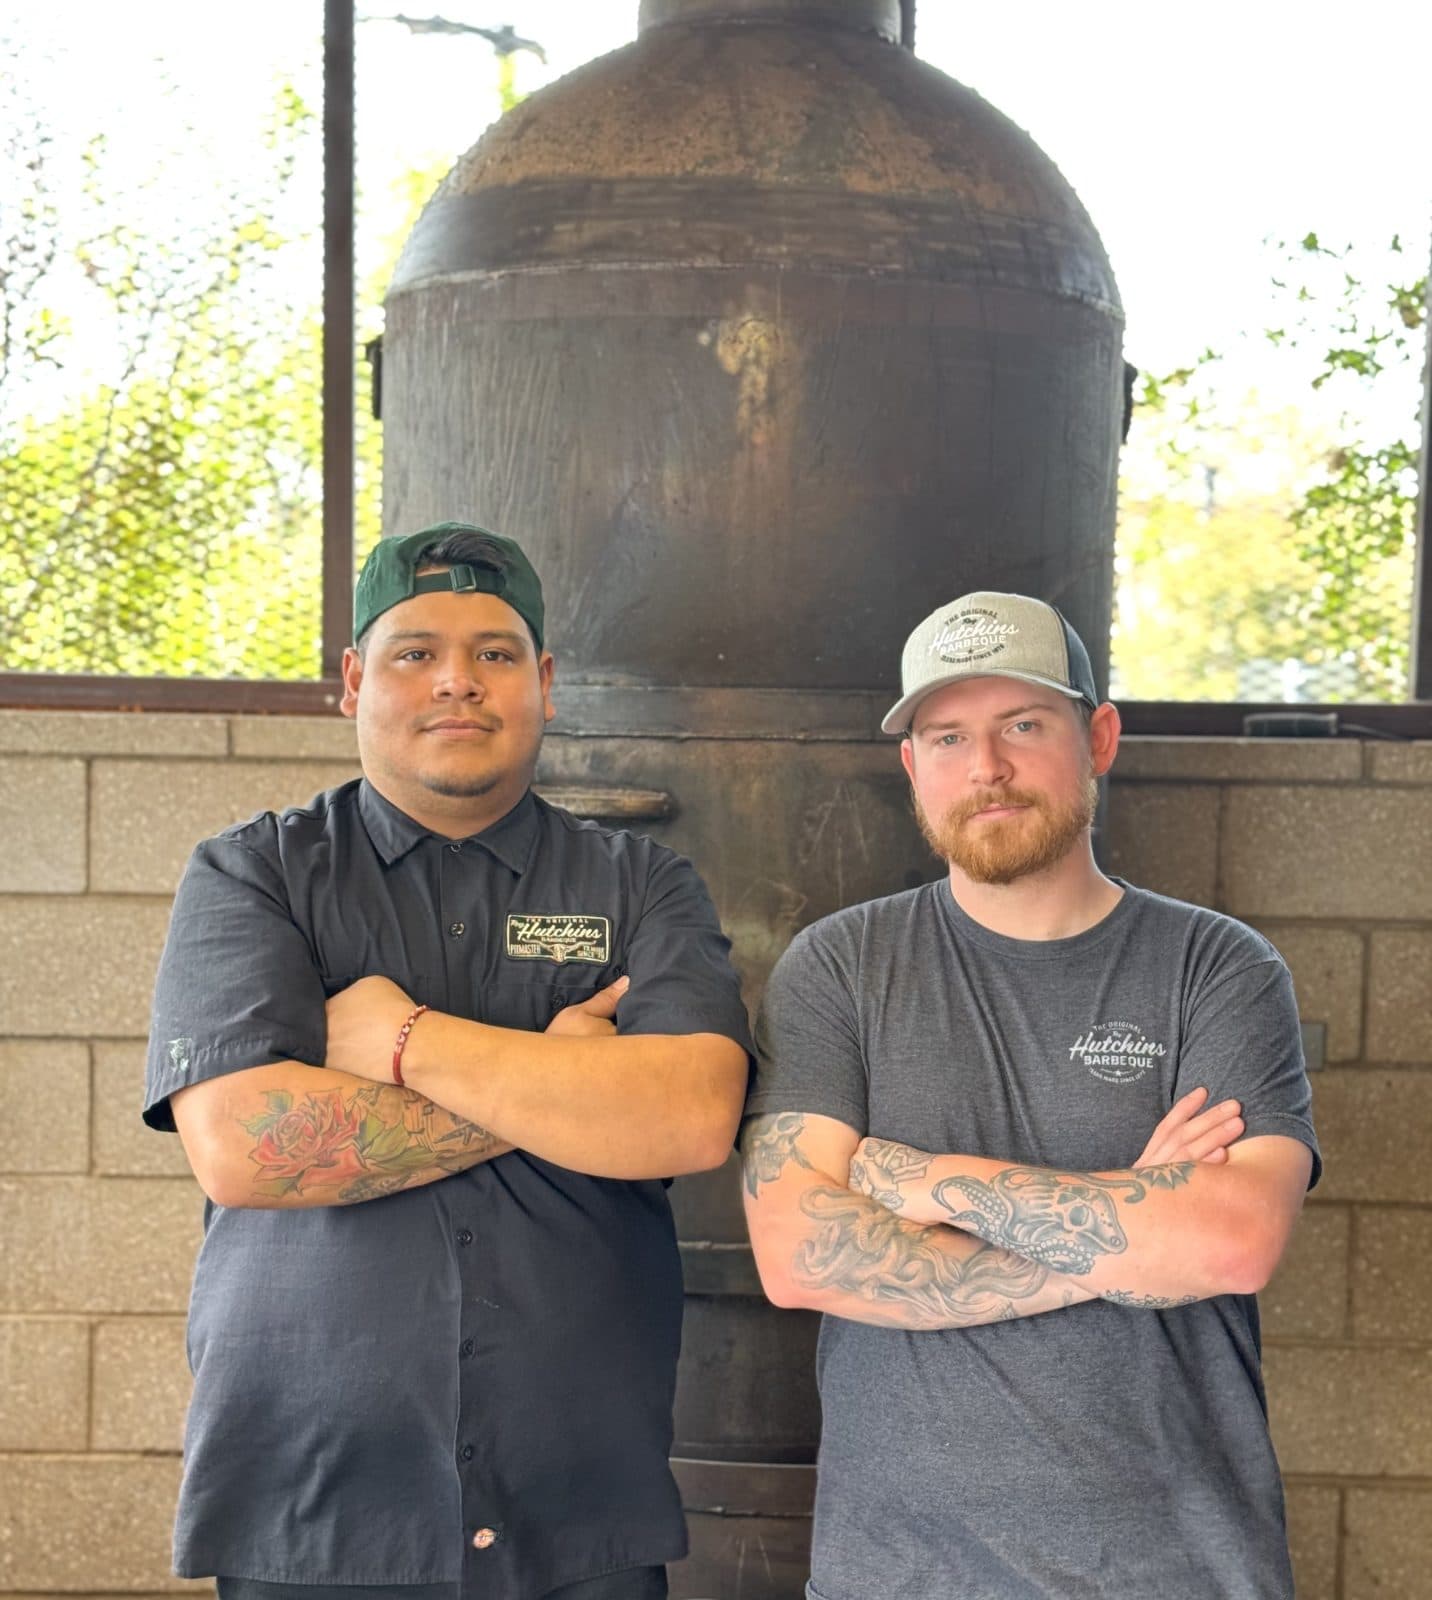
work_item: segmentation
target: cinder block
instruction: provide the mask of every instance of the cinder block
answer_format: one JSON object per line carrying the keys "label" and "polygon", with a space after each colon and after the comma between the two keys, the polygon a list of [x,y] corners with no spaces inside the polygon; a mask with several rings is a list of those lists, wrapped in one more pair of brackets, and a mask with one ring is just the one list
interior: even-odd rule
{"label": "cinder block", "polygon": [[170,1576],[172,1526],[180,1473],[179,1458],[76,1458],[0,1457],[0,1590],[28,1590],[37,1592],[166,1593],[211,1591],[212,1583],[188,1583]]}
{"label": "cinder block", "polygon": [[358,776],[357,766],[248,761],[201,762],[97,760],[93,765],[91,784],[91,886],[96,892],[173,893],[193,846],[201,839],[265,810],[305,804],[318,792]]}
{"label": "cinder block", "polygon": [[1116,781],[1110,788],[1105,859],[1109,871],[1141,887],[1201,905],[1214,905],[1217,881],[1219,790],[1214,786],[1119,785]]}
{"label": "cinder block", "polygon": [[202,1193],[190,1179],[0,1178],[0,1235],[7,1243],[0,1261],[0,1312],[182,1312],[186,1307],[192,1268],[202,1229]]}
{"label": "cinder block", "polygon": [[1361,784],[1340,786],[1268,787],[1232,786],[1227,792],[1221,838],[1221,883],[1228,911],[1247,918],[1308,917],[1423,920],[1432,901],[1432,791]]}
{"label": "cinder block", "polygon": [[1432,1477],[1432,1348],[1380,1347],[1376,1352],[1348,1346],[1274,1346],[1265,1351],[1264,1367],[1274,1441],[1283,1470],[1291,1474],[1350,1477]]}
{"label": "cinder block", "polygon": [[140,1043],[99,1041],[93,1045],[94,1073],[93,1085],[94,1169],[98,1174],[136,1176],[188,1176],[191,1170],[177,1134],[157,1132],[143,1124],[140,1113],[145,1077],[145,1046]]}
{"label": "cinder block", "polygon": [[86,763],[82,760],[56,757],[0,756],[0,838],[5,842],[0,854],[0,891],[51,894],[83,892],[86,887],[87,814]]}
{"label": "cinder block", "polygon": [[182,1448],[183,1425],[192,1384],[187,1362],[184,1318],[168,1317],[99,1322],[95,1329],[92,1448],[99,1451],[130,1452],[177,1452]]}
{"label": "cinder block", "polygon": [[1432,1591],[1432,1488],[1404,1489],[1377,1486],[1349,1488],[1346,1493],[1343,1600],[1424,1600]]}
{"label": "cinder block", "polygon": [[89,1396],[89,1326],[82,1320],[23,1319],[0,1319],[0,1450],[41,1451],[83,1451],[87,1446]]}
{"label": "cinder block", "polygon": [[[1432,930],[1374,930],[1370,939],[1367,1058],[1376,1062],[1418,1062],[1432,1064]],[[1432,853],[1432,838],[1425,846]]]}
{"label": "cinder block", "polygon": [[1361,1054],[1361,1031],[1364,948],[1362,935],[1351,930],[1276,923],[1259,925],[1259,930],[1280,950],[1292,973],[1302,1020],[1327,1024],[1326,1060],[1333,1061],[1357,1060]]}
{"label": "cinder block", "polygon": [[11,1036],[146,1037],[155,972],[169,915],[169,900],[86,896],[77,898],[0,896],[0,1032]]}
{"label": "cinder block", "polygon": [[1397,743],[1379,741],[1369,744],[1370,774],[1375,781],[1416,784],[1432,784],[1432,741]]}
{"label": "cinder block", "polygon": [[312,759],[358,762],[356,723],[335,711],[324,715],[305,716],[237,717],[230,720],[231,749],[234,756],[285,760]]}
{"label": "cinder block", "polygon": [[89,1054],[85,1044],[63,1040],[28,1040],[0,1039],[0,1101],[9,1109],[13,1132],[0,1142],[0,1173],[85,1173],[90,1166],[90,1105]]}
{"label": "cinder block", "polygon": [[1116,781],[1158,780],[1209,781],[1292,781],[1321,783],[1358,780],[1362,773],[1362,749],[1357,741],[1254,739],[1219,737],[1186,737],[1166,738],[1131,736],[1121,740],[1114,770]]}
{"label": "cinder block", "polygon": [[1300,1217],[1285,1255],[1267,1288],[1258,1296],[1264,1334],[1271,1339],[1343,1339],[1348,1331],[1350,1217],[1346,1208],[1309,1202]]}
{"label": "cinder block", "polygon": [[1426,1264],[1432,1259],[1432,1211],[1422,1209],[1372,1208],[1358,1210],[1356,1232],[1356,1248],[1352,1265],[1352,1335],[1359,1340],[1402,1340],[1412,1342],[1432,1340],[1432,1276]]}
{"label": "cinder block", "polygon": [[1337,1600],[1337,1566],[1339,1537],[1340,1495],[1337,1489],[1325,1486],[1293,1484],[1285,1487],[1288,1535],[1297,1600]]}
{"label": "cinder block", "polygon": [[38,754],[224,756],[228,750],[226,721],[223,717],[180,713],[58,712],[0,710],[0,751]]}
{"label": "cinder block", "polygon": [[1426,1154],[1432,1129],[1432,1073],[1409,1069],[1331,1068],[1313,1075],[1313,1112],[1325,1169],[1316,1194],[1320,1201],[1346,1200],[1425,1204],[1427,1193]]}

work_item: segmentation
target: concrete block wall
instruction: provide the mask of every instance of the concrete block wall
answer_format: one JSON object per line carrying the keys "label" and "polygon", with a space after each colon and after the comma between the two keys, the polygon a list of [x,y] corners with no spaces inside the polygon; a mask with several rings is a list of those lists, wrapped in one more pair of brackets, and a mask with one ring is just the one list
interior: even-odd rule
{"label": "concrete block wall", "polygon": [[[137,1118],[151,980],[176,879],[194,840],[263,807],[296,803],[357,771],[351,724],[325,719],[0,711],[0,1091],[11,1114],[0,1150],[0,1596],[206,1594],[207,1586],[170,1577],[168,1550],[187,1382],[182,1320],[200,1225],[201,1200],[176,1141],[147,1132]],[[1312,1079],[1327,1171],[1263,1305],[1269,1409],[1286,1478],[1299,1600],[1432,1600],[1432,1210],[1425,1170],[1432,1120],[1432,744],[1126,740],[1111,791],[1107,839],[1112,869],[1152,888],[1227,910],[1264,930],[1290,961],[1305,1022],[1322,1024],[1323,1061]]]}
{"label": "concrete block wall", "polygon": [[1261,1300],[1270,1415],[1286,1485],[1299,1600],[1421,1600],[1432,1595],[1432,1188],[1427,1174],[1432,1146],[1432,743],[1137,739],[1124,743],[1111,792],[1108,840],[1111,869],[1135,882],[1224,910],[1260,928],[1282,952],[1292,969],[1303,1021],[1323,1025],[1324,1060],[1310,1075],[1326,1173],[1307,1205],[1288,1257]]}

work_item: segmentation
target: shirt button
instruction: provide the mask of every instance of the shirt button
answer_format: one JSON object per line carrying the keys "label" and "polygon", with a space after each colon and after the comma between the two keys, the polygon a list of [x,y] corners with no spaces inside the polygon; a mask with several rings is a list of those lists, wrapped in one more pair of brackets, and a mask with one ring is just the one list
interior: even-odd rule
{"label": "shirt button", "polygon": [[455,854],[461,852],[461,844],[455,842],[449,844],[447,847],[448,851]]}
{"label": "shirt button", "polygon": [[474,1236],[471,1230],[463,1228],[456,1232],[456,1238],[459,1245],[466,1247],[472,1243]]}
{"label": "shirt button", "polygon": [[489,1527],[478,1528],[474,1535],[472,1541],[474,1548],[481,1550],[487,1549],[494,1545],[499,1539],[499,1531]]}
{"label": "shirt button", "polygon": [[459,1457],[462,1462],[469,1462],[472,1460],[475,1453],[474,1447],[470,1444],[464,1444],[459,1451]]}
{"label": "shirt button", "polygon": [[455,921],[449,925],[448,931],[451,936],[456,937],[461,937],[465,932],[465,923],[461,921]]}
{"label": "shirt button", "polygon": [[463,1341],[459,1349],[460,1356],[465,1359],[471,1357],[475,1352],[475,1341],[469,1338]]}

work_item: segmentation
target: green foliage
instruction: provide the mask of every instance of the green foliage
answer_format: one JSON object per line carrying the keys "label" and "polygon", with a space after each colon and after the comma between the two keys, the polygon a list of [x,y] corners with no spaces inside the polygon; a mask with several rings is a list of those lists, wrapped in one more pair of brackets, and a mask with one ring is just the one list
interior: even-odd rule
{"label": "green foliage", "polygon": [[[262,142],[267,168],[221,197],[213,230],[197,229],[157,243],[138,224],[150,212],[164,216],[162,168],[127,192],[112,179],[105,136],[93,138],[82,152],[80,188],[88,232],[66,243],[52,198],[47,137],[27,167],[36,204],[8,223],[7,248],[35,266],[0,283],[7,336],[0,455],[0,661],[11,670],[308,677],[317,674],[321,510],[320,317],[312,299],[296,304],[284,291],[314,258],[312,233],[283,233],[271,219],[316,128],[316,116],[291,87],[278,93]],[[47,364],[66,376],[85,359],[58,305],[83,295],[89,323],[104,328],[109,347],[105,377],[64,384],[63,398],[47,405],[38,370]],[[12,91],[3,121],[12,138],[19,108]]]}
{"label": "green foliage", "polygon": [[1409,669],[1418,459],[1414,436],[1426,298],[1426,277],[1372,286],[1352,269],[1353,251],[1330,249],[1312,232],[1294,246],[1283,246],[1284,268],[1275,279],[1283,315],[1263,336],[1285,359],[1303,363],[1322,421],[1302,410],[1274,413],[1255,396],[1231,393],[1219,354],[1209,350],[1173,373],[1142,378],[1136,394],[1134,448],[1144,470],[1125,479],[1116,559],[1118,578],[1114,660],[1120,693],[1136,698],[1279,699],[1290,690],[1300,697],[1333,701],[1405,699]]}

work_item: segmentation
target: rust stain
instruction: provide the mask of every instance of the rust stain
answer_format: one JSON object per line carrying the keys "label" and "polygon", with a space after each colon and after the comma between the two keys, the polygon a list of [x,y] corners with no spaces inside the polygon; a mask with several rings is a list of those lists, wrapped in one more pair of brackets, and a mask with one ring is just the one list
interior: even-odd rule
{"label": "rust stain", "polygon": [[738,379],[735,427],[740,438],[747,444],[759,448],[771,443],[778,425],[776,400],[780,366],[787,360],[784,336],[780,325],[756,316],[734,321],[721,321],[712,342],[717,360],[724,370]]}

